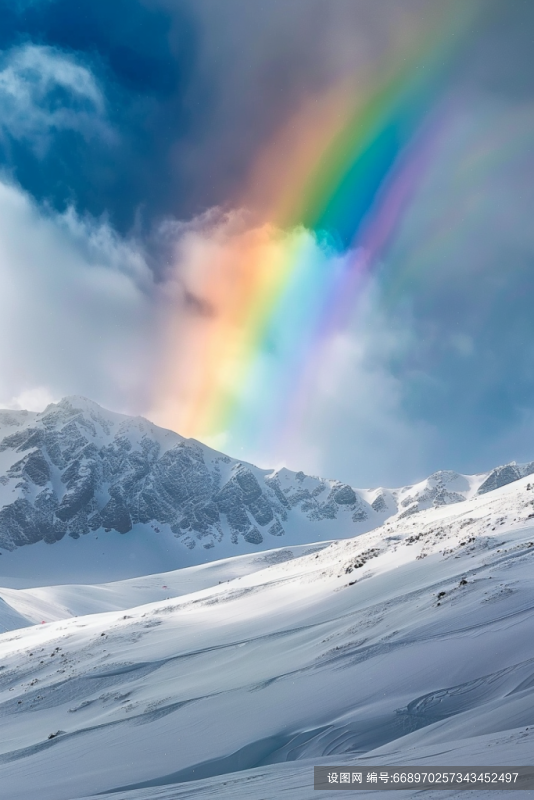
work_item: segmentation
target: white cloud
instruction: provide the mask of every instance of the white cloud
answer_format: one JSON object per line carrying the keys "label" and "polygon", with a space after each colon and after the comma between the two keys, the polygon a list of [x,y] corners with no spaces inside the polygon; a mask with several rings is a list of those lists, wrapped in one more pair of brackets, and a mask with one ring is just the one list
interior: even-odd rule
{"label": "white cloud", "polygon": [[37,407],[50,398],[59,398],[67,394],[83,394],[118,410],[139,412],[150,384],[151,356],[157,348],[155,341],[157,331],[151,274],[137,245],[118,237],[106,224],[81,220],[71,211],[63,215],[43,213],[20,188],[0,181],[0,369],[0,405]]}
{"label": "white cloud", "polygon": [[12,397],[9,401],[2,403],[3,407],[8,409],[33,411],[40,412],[46,408],[51,403],[58,402],[61,398],[53,396],[49,390],[45,387],[37,386],[36,387],[26,390],[16,397]]}
{"label": "white cloud", "polygon": [[86,137],[95,135],[111,137],[112,133],[107,123],[104,97],[91,71],[70,56],[50,47],[28,44],[3,53],[0,62],[0,130],[4,138],[8,135],[15,139],[27,141],[38,155],[44,155],[54,131],[74,130]]}

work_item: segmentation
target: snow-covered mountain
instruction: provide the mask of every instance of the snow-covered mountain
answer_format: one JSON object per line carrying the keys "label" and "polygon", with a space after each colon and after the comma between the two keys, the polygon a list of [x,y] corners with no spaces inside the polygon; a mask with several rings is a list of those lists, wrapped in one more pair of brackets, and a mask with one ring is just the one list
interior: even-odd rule
{"label": "snow-covered mountain", "polygon": [[0,411],[0,572],[4,585],[24,579],[33,584],[72,581],[100,582],[166,570],[278,547],[344,538],[376,528],[392,515],[408,516],[430,507],[463,501],[534,472],[534,462],[526,466],[509,465],[475,477],[445,471],[436,473],[418,485],[396,489],[359,490],[335,480],[325,480],[285,469],[266,470],[232,459],[197,442],[158,427],[140,417],[134,418],[107,411],[83,397],[69,397],[39,413],[24,411]]}
{"label": "snow-covered mountain", "polygon": [[[403,518],[397,514],[376,530],[308,552],[260,554],[154,577],[155,586],[142,579],[99,587],[58,587],[3,597],[17,613],[37,615],[53,605],[56,620],[0,635],[0,787],[8,800],[79,800],[97,796],[102,800],[273,800],[280,797],[313,800],[313,764],[382,765],[510,765],[531,763],[534,743],[534,592],[531,575],[534,555],[534,483],[525,477],[490,492],[473,488],[474,496],[462,502],[431,508]],[[481,788],[471,794],[478,798],[505,795]],[[151,603],[130,608],[141,599]],[[166,589],[167,600],[155,593]]]}
{"label": "snow-covered mountain", "polygon": [[0,416],[0,575],[38,574],[56,581],[62,579],[52,568],[60,562],[70,580],[82,579],[81,564],[87,580],[95,581],[160,571],[284,545],[349,536],[377,526],[388,514],[376,509],[349,486],[334,480],[327,481],[286,470],[264,470],[231,458],[145,420],[108,412],[86,398],[69,397],[39,413],[3,411]]}
{"label": "snow-covered mountain", "polygon": [[[390,491],[394,501],[395,511],[402,518],[432,507],[436,508],[441,506],[464,501],[489,492],[534,473],[534,462],[522,465],[514,463],[497,467],[488,472],[474,475],[465,475],[449,470],[444,470],[436,472],[418,484]],[[388,499],[388,491],[383,489],[379,497],[383,497],[386,504]],[[373,507],[377,509],[380,499],[373,502]]]}

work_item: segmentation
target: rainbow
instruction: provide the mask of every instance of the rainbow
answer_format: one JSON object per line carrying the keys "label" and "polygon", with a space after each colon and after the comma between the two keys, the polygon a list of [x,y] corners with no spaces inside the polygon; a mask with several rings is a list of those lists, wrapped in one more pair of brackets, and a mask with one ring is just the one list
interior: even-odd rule
{"label": "rainbow", "polygon": [[354,87],[345,89],[331,122],[322,123],[322,134],[298,180],[281,190],[279,209],[275,199],[268,223],[249,227],[231,215],[207,231],[192,232],[181,244],[177,260],[190,295],[202,299],[203,314],[173,315],[168,336],[172,343],[158,390],[159,408],[151,415],[182,433],[221,447],[252,440],[263,450],[273,436],[289,436],[304,409],[324,355],[324,344],[350,324],[367,281],[385,254],[436,151],[448,109],[446,86],[452,58],[472,18],[456,13],[441,30],[439,41],[423,36],[425,44],[398,56],[363,102],[359,91],[356,109],[349,100]]}

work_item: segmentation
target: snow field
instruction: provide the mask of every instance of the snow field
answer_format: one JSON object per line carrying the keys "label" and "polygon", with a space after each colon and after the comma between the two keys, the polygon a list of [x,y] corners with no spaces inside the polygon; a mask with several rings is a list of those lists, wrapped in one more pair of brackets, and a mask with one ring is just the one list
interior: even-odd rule
{"label": "snow field", "polygon": [[[313,763],[471,763],[476,756],[480,764],[528,763],[534,720],[534,598],[531,579],[534,529],[530,520],[532,493],[524,479],[478,498],[387,523],[380,530],[204,588],[192,581],[189,593],[137,607],[81,616],[12,631],[0,637],[0,782],[10,800],[39,796],[40,800],[71,800],[113,790],[113,798],[251,797],[313,798]],[[113,602],[133,600],[149,588],[136,580],[120,585]],[[213,573],[223,574],[223,563]]]}

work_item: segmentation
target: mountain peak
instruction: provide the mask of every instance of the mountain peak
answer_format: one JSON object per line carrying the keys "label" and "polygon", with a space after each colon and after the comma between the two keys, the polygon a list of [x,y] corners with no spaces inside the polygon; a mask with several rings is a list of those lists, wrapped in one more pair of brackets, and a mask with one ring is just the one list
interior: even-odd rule
{"label": "mountain peak", "polygon": [[46,411],[54,407],[74,409],[79,409],[83,411],[92,411],[105,412],[104,408],[94,401],[81,395],[69,395],[64,397],[57,403],[48,404]]}
{"label": "mountain peak", "polygon": [[42,419],[59,416],[59,418],[69,418],[80,413],[104,425],[144,419],[140,417],[133,417],[126,414],[108,410],[96,402],[82,395],[69,395],[64,397],[56,403],[50,403],[38,417]]}
{"label": "mountain peak", "polygon": [[[302,540],[330,539],[333,533],[342,538],[376,527],[381,515],[350,487],[286,471],[282,476],[230,458],[197,442],[161,428],[140,417],[132,417],[105,410],[99,404],[80,395],[69,395],[23,424],[12,425],[0,420],[0,447],[5,473],[0,475],[0,547],[4,552],[43,541],[51,545],[68,537],[93,542],[95,559],[120,546],[112,532],[138,537],[171,567],[213,559],[213,551],[218,557],[279,546],[283,536],[285,544],[300,544]],[[164,565],[158,561],[156,571]]]}

